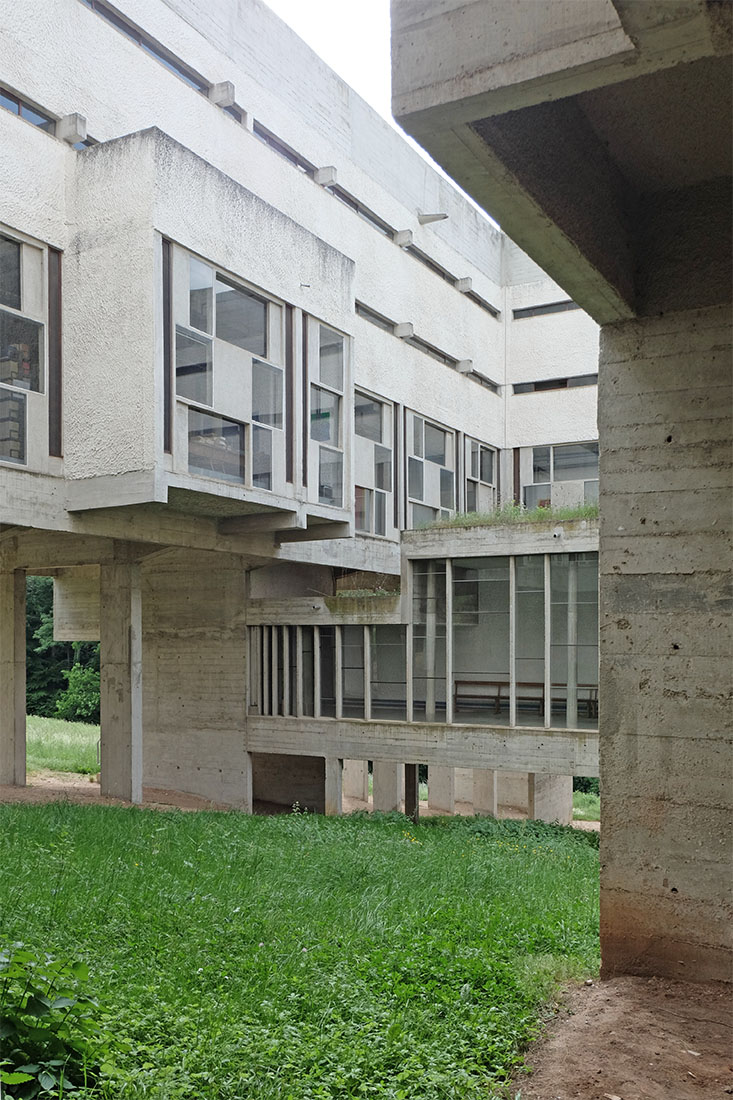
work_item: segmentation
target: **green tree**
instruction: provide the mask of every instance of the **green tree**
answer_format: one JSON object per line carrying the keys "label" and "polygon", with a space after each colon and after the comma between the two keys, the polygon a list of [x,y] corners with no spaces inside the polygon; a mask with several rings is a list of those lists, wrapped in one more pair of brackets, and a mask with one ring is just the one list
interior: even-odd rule
{"label": "green tree", "polygon": [[59,716],[73,720],[98,722],[99,700],[99,644],[95,642],[71,642],[55,641],[53,635],[53,580],[48,577],[29,577],[27,585],[26,654],[26,696],[28,713],[46,716]]}

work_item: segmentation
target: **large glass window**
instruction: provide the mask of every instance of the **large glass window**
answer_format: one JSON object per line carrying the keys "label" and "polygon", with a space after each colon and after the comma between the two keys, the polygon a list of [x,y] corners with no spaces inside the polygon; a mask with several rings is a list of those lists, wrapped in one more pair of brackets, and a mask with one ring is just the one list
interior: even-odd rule
{"label": "large glass window", "polygon": [[597,442],[556,446],[553,449],[553,479],[557,481],[568,480],[584,480],[598,477],[598,464],[599,450]]}
{"label": "large glass window", "polygon": [[272,490],[272,431],[267,428],[261,427],[255,424],[252,428],[252,483],[254,487],[268,490]]}
{"label": "large glass window", "polygon": [[336,446],[340,445],[339,434],[341,397],[319,386],[311,385],[311,439]]}
{"label": "large glass window", "polygon": [[364,626],[350,626],[346,625],[341,628],[342,656],[342,685],[343,717],[364,718],[365,713],[364,682]]}
{"label": "large glass window", "polygon": [[42,390],[42,348],[43,326],[39,323],[0,309],[0,382],[20,388],[37,392]]}
{"label": "large glass window", "polygon": [[380,625],[370,627],[371,657],[371,708],[372,718],[404,720],[406,716],[406,627],[398,625]]}
{"label": "large glass window", "polygon": [[335,390],[343,391],[344,360],[344,337],[340,334],[323,325],[319,325],[319,377],[321,382]]}
{"label": "large glass window", "polygon": [[446,699],[445,666],[446,632],[446,604],[445,595],[446,577],[445,562],[441,560],[429,561],[416,561],[413,566],[413,604],[412,608],[413,652],[413,715],[416,720],[422,719],[428,722],[443,721],[445,717]]}
{"label": "large glass window", "polygon": [[252,416],[255,421],[281,430],[283,426],[283,373],[281,369],[254,359],[252,370]]}
{"label": "large glass window", "polygon": [[229,282],[220,275],[216,276],[216,337],[263,357],[267,356],[267,301],[248,291]]}
{"label": "large glass window", "polygon": [[387,491],[391,490],[392,484],[392,474],[391,451],[385,447],[377,445],[374,449],[375,471],[375,484],[376,488]]}
{"label": "large glass window", "polygon": [[413,458],[408,458],[408,494],[411,499],[419,501],[423,498],[424,479],[423,478],[423,464],[421,460]]}
{"label": "large glass window", "polygon": [[371,532],[372,526],[372,490],[359,486],[355,486],[355,527],[358,532],[367,533]]}
{"label": "large glass window", "polygon": [[181,397],[204,404],[212,404],[212,365],[211,342],[192,333],[188,333],[181,329],[176,328],[176,394]]}
{"label": "large glass window", "polygon": [[325,447],[319,447],[319,502],[337,507],[342,507],[343,497],[343,457],[341,453]]}
{"label": "large glass window", "polygon": [[425,440],[425,458],[430,461],[440,465],[446,465],[446,443],[447,433],[429,422],[425,422],[424,436]]}
{"label": "large glass window", "polygon": [[20,464],[26,464],[26,400],[25,395],[0,387],[0,459]]}
{"label": "large glass window", "polygon": [[244,480],[244,426],[239,423],[192,408],[189,411],[188,436],[188,468],[191,473],[241,484]]}
{"label": "large glass window", "polygon": [[598,559],[596,553],[551,555],[551,637],[552,725],[574,727],[596,724],[598,708]]}
{"label": "large glass window", "polygon": [[551,482],[550,447],[535,447],[533,450],[533,481],[535,484],[542,483],[547,483]]}
{"label": "large glass window", "polygon": [[195,258],[191,256],[189,271],[189,302],[190,322],[191,326],[204,332],[212,334],[213,304],[213,269]]}
{"label": "large glass window", "polygon": [[447,469],[440,469],[440,505],[442,509],[451,510],[454,508],[454,476],[452,471]]}
{"label": "large glass window", "polygon": [[21,306],[21,248],[20,243],[4,236],[0,235],[0,304],[19,310]]}
{"label": "large glass window", "polygon": [[357,435],[370,439],[378,443],[382,443],[383,425],[383,413],[384,407],[382,403],[357,391],[355,395],[354,415],[355,431]]}

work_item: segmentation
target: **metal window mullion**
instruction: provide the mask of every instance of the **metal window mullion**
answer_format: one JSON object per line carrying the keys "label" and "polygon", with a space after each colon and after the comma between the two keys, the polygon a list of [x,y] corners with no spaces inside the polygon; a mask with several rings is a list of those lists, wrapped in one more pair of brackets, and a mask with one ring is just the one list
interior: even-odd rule
{"label": "metal window mullion", "polygon": [[364,636],[363,646],[364,700],[364,716],[365,720],[370,720],[372,715],[371,682],[372,657],[371,650],[371,627],[367,625],[363,626]]}
{"label": "metal window mullion", "polygon": [[335,633],[334,648],[335,670],[334,676],[335,682],[335,717],[340,720],[343,716],[343,669],[344,665],[343,656],[343,628],[339,625],[334,628]]}
{"label": "metal window mullion", "polygon": [[320,635],[320,626],[313,626],[313,684],[314,702],[313,711],[316,718],[321,717],[321,658]]}
{"label": "metal window mullion", "polygon": [[514,556],[510,556],[509,561],[509,642],[510,706],[509,723],[511,727],[515,727],[517,714],[516,697],[516,560]]}
{"label": "metal window mullion", "polygon": [[551,580],[551,559],[549,554],[544,554],[544,728],[551,728],[552,701],[551,658],[551,631],[552,623]]}
{"label": "metal window mullion", "polygon": [[452,559],[447,558],[445,562],[445,645],[445,701],[446,710],[445,721],[449,724],[453,722],[453,580]]}

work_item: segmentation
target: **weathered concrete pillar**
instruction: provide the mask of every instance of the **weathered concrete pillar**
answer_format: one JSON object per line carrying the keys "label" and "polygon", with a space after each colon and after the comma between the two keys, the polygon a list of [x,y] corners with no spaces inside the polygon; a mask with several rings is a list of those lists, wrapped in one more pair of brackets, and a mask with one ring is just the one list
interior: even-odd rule
{"label": "weathered concrete pillar", "polygon": [[528,773],[528,818],[548,822],[555,822],[566,825],[571,823],[573,807],[572,803],[573,785],[572,776],[545,775],[537,773]]}
{"label": "weathered concrete pillar", "polygon": [[474,769],[470,768],[454,768],[454,792],[455,802],[472,805],[474,798]]}
{"label": "weathered concrete pillar", "polygon": [[400,811],[402,807],[403,791],[403,765],[390,761],[373,760],[373,810],[384,812]]}
{"label": "weathered concrete pillar", "polygon": [[455,813],[455,768],[444,766],[430,765],[428,771],[428,811],[437,811],[451,814]]}
{"label": "weathered concrete pillar", "polygon": [[498,809],[497,802],[497,771],[488,769],[473,769],[473,805],[474,813],[496,817]]}
{"label": "weathered concrete pillar", "polygon": [[496,776],[497,798],[497,806],[502,816],[522,816],[528,813],[528,774],[524,772],[499,771]]}
{"label": "weathered concrete pillar", "polygon": [[726,598],[731,578],[731,338],[730,307],[698,310],[609,325],[602,330],[599,376],[599,421],[601,444],[601,490],[600,769],[602,788],[601,873],[602,973],[646,973],[698,980],[731,978],[731,854],[733,850],[731,748],[731,618]]}
{"label": "weathered concrete pillar", "polygon": [[344,796],[366,804],[368,800],[368,762],[364,761],[344,759],[343,763],[342,786]]}
{"label": "weathered concrete pillar", "polygon": [[0,784],[24,786],[26,781],[26,700],[25,696],[26,656],[26,578],[25,571],[2,567],[3,563],[0,558]]}
{"label": "weathered concrete pillar", "polygon": [[325,794],[324,798],[325,814],[329,816],[340,816],[342,812],[342,776],[343,762],[340,758],[325,757]]}
{"label": "weathered concrete pillar", "polygon": [[142,608],[139,565],[127,563],[103,564],[100,570],[100,708],[101,730],[101,790],[103,794],[138,803],[142,802]]}

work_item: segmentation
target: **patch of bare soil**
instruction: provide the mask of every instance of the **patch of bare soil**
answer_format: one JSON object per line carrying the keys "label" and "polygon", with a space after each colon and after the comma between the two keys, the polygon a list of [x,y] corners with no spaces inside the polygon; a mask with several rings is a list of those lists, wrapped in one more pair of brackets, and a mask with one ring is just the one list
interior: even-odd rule
{"label": "patch of bare soil", "polygon": [[[129,806],[130,804],[118,799],[101,795],[99,782],[93,777],[71,773],[40,770],[29,776],[25,787],[0,785],[0,802],[34,804],[66,801],[81,804],[95,804]],[[166,810],[175,808],[188,811],[203,810],[230,810],[229,806],[208,800],[193,794],[149,787],[143,787],[143,804],[145,808]]]}
{"label": "patch of bare soil", "polygon": [[532,1074],[517,1076],[510,1095],[525,1100],[701,1100],[708,1097],[722,1100],[733,1093],[733,1007],[730,987],[720,983],[686,983],[657,978],[618,977],[572,990],[544,1036],[531,1045],[525,1057]]}

